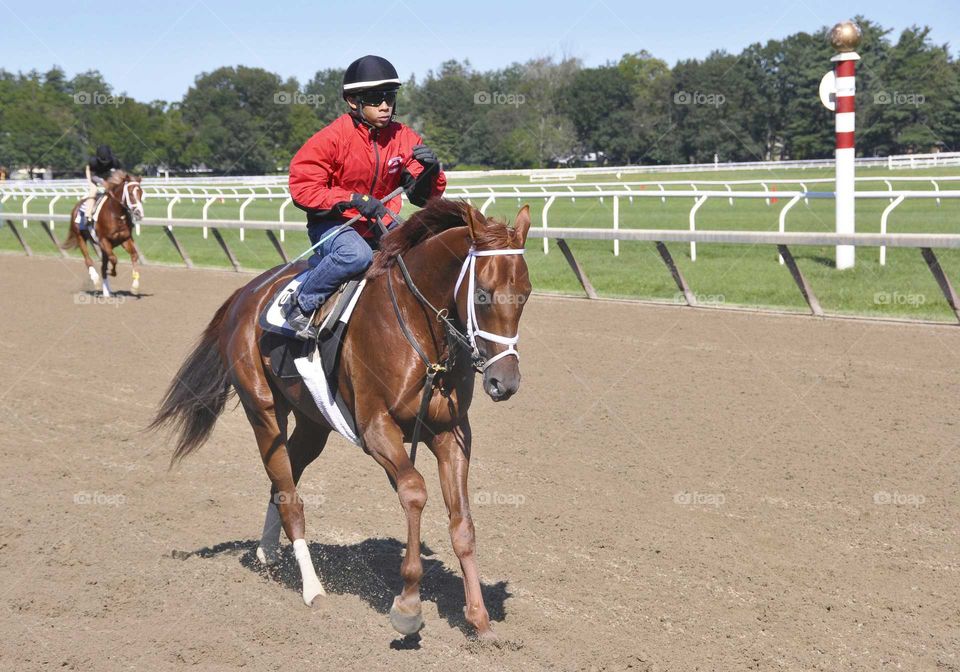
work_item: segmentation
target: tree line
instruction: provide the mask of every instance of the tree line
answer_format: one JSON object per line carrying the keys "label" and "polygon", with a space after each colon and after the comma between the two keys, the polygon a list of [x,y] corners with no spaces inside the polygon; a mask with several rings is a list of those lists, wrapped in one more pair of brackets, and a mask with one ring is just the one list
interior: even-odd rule
{"label": "tree line", "polygon": [[[586,163],[648,164],[826,158],[833,153],[833,117],[817,98],[819,80],[831,66],[826,26],[816,31],[750,45],[736,55],[717,50],[703,59],[682,60],[672,66],[641,49],[599,67],[586,67],[576,58],[539,58],[496,70],[479,72],[466,61],[449,60],[423,78],[406,81],[397,102],[398,118],[421,132],[448,167],[528,168]],[[256,174],[284,172],[292,155],[309,136],[347,109],[339,94],[343,70],[323,69],[305,84],[256,67],[235,66],[200,74],[180,101],[138,101],[115,91],[97,70],[68,78],[62,69],[14,74],[0,69],[0,167],[51,168],[57,176],[81,174],[84,160],[101,142],[111,145],[127,166],[145,173],[164,168],[179,174],[202,168],[220,174]],[[892,31],[862,17],[856,18],[863,31],[857,82],[857,151],[862,157],[960,149],[960,64],[946,45],[933,44],[927,27],[907,27],[894,39]]]}

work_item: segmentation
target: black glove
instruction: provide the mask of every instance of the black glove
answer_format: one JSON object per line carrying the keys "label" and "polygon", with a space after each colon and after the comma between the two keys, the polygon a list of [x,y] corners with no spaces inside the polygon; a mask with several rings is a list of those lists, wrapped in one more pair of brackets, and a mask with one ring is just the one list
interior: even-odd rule
{"label": "black glove", "polygon": [[386,209],[383,203],[378,199],[369,195],[356,193],[351,196],[349,203],[350,207],[354,208],[367,219],[374,220],[378,217],[384,217],[386,214]]}
{"label": "black glove", "polygon": [[424,169],[429,171],[435,167],[439,167],[440,162],[435,152],[427,146],[421,144],[413,147],[412,152],[413,158],[417,160],[424,168]]}

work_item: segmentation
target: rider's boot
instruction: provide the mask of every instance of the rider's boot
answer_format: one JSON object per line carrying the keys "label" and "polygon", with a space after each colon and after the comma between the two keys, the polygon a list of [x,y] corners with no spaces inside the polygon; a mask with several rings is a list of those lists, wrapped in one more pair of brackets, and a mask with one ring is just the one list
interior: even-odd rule
{"label": "rider's boot", "polygon": [[296,332],[296,337],[301,340],[307,341],[316,339],[318,334],[317,328],[313,323],[315,311],[308,314],[303,313],[295,294],[291,294],[282,308],[282,313],[286,321]]}

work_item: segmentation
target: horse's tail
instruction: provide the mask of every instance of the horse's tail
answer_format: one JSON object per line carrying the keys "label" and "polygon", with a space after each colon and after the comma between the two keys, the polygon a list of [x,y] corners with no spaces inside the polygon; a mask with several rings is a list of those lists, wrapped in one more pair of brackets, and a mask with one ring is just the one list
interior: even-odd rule
{"label": "horse's tail", "polygon": [[71,250],[78,247],[78,230],[73,225],[73,221],[71,220],[69,228],[69,233],[67,239],[59,246],[64,250]]}
{"label": "horse's tail", "polygon": [[221,355],[218,345],[219,336],[229,309],[242,288],[236,291],[218,310],[206,328],[194,349],[183,363],[170,385],[148,430],[154,430],[171,425],[178,437],[171,464],[194,452],[206,442],[233,391],[228,369]]}

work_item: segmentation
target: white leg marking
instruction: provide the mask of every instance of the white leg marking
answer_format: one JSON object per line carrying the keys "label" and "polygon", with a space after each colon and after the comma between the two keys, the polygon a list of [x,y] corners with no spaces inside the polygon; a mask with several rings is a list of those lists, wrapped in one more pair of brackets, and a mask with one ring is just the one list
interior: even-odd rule
{"label": "white leg marking", "polygon": [[279,560],[279,542],[281,527],[281,520],[278,505],[272,500],[268,503],[263,530],[259,546],[256,552],[257,557],[261,564],[268,565],[276,564]]}
{"label": "white leg marking", "polygon": [[303,598],[304,602],[307,606],[311,606],[316,597],[326,595],[325,591],[315,571],[311,558],[308,546],[305,540],[301,538],[293,541],[294,552],[301,572],[303,584]]}

